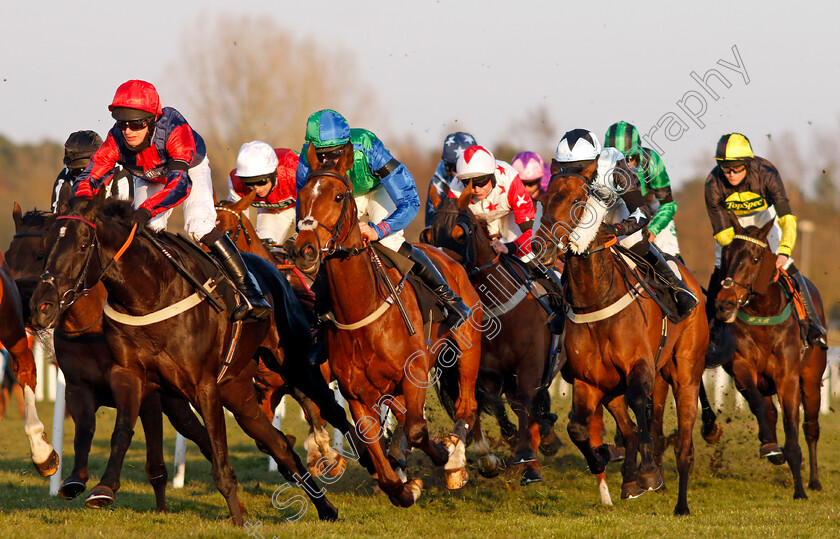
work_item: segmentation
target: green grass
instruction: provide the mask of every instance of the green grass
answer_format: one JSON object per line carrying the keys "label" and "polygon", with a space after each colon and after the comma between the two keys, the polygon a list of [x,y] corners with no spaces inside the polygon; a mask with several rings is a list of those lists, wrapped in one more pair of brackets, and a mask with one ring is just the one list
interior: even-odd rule
{"label": "green grass", "polygon": [[[247,522],[263,522],[259,530],[263,537],[375,537],[388,536],[531,537],[554,536],[611,537],[737,536],[840,537],[840,419],[835,411],[821,417],[820,470],[824,491],[808,493],[808,501],[794,501],[789,469],[759,460],[755,422],[745,410],[720,414],[725,436],[717,446],[707,446],[695,431],[696,460],[689,491],[690,517],[673,517],[677,485],[673,452],[670,448],[665,457],[667,489],[624,502],[619,499],[620,478],[618,464],[607,468],[614,508],[599,505],[597,489],[577,449],[572,446],[565,431],[565,416],[571,401],[557,398],[553,406],[561,416],[559,433],[566,447],[551,459],[542,457],[544,482],[520,488],[518,471],[512,469],[491,480],[480,477],[471,463],[469,484],[459,492],[445,490],[442,469],[433,469],[425,455],[411,453],[409,475],[423,479],[425,486],[417,505],[409,509],[394,508],[383,494],[373,496],[373,481],[354,463],[337,483],[326,486],[329,498],[341,512],[337,523],[320,523],[312,506],[298,523],[284,522],[294,511],[280,511],[271,505],[271,494],[285,482],[278,474],[268,475],[267,459],[228,417],[228,430],[232,462],[240,482],[240,495],[249,512]],[[186,488],[168,491],[169,515],[154,512],[154,496],[144,474],[145,444],[139,425],[122,474],[122,486],[112,509],[86,510],[81,499],[66,501],[48,496],[48,481],[39,477],[30,463],[21,419],[9,418],[0,423],[0,529],[3,537],[248,537],[248,531],[231,526],[223,499],[210,480],[209,466],[192,444],[188,450]],[[106,463],[114,415],[111,409],[98,412],[99,422],[91,458],[92,487]],[[299,439],[296,449],[301,456],[305,429],[294,404],[289,404],[290,417],[284,426]],[[451,426],[437,407],[428,411],[432,432],[442,434]],[[72,465],[72,422],[67,419],[64,443],[68,460],[63,476]],[[166,422],[165,452],[171,473],[171,459],[174,452],[174,432]],[[51,406],[45,404],[39,409],[47,425],[51,423]],[[807,447],[801,438],[805,462],[804,477],[807,485]],[[669,410],[668,425],[674,424]]]}

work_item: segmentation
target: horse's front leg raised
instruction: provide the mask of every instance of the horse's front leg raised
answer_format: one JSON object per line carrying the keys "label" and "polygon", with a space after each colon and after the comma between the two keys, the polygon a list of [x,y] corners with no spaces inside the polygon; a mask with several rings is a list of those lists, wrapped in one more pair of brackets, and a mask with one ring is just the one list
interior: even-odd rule
{"label": "horse's front leg raised", "polygon": [[120,476],[125,456],[134,434],[134,427],[138,418],[141,401],[143,397],[143,383],[141,376],[127,368],[115,364],[111,371],[111,385],[117,412],[114,428],[111,438],[111,451],[107,465],[98,485],[92,489],[85,502],[86,506],[90,508],[101,508],[111,505],[120,486]]}

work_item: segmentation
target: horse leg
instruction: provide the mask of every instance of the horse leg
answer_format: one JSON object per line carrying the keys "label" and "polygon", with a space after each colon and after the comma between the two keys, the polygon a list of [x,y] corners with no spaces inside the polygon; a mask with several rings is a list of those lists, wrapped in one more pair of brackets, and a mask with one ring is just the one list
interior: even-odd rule
{"label": "horse leg", "polygon": [[[222,397],[224,405],[233,413],[237,422],[246,434],[254,439],[259,450],[271,456],[277,464],[280,472],[288,481],[296,483],[303,488],[318,511],[319,519],[333,521],[338,517],[338,511],[325,496],[325,492],[318,487],[311,474],[307,472],[285,435],[274,427],[259,406],[250,379],[246,377],[240,377],[223,386]],[[316,468],[320,468],[321,463],[317,463]],[[332,463],[323,463],[328,466]]]}
{"label": "horse leg", "polygon": [[[655,490],[661,488],[664,482],[654,456],[653,443],[647,417],[647,410],[648,396],[653,388],[654,382],[654,374],[647,363],[639,360],[631,369],[627,376],[627,389],[625,395],[625,402],[633,412],[638,426],[638,450],[640,457],[640,463],[637,480],[639,487],[644,489]],[[625,437],[626,443],[626,432],[622,428],[622,433]]]}
{"label": "horse leg", "polygon": [[393,433],[387,457],[392,467],[404,483],[407,480],[405,472],[407,465],[407,460],[406,453],[408,443],[404,428],[404,417],[402,422],[398,423]]}
{"label": "horse leg", "polygon": [[[219,388],[214,379],[204,380],[196,387],[197,407],[203,419],[210,438],[212,449],[212,465],[211,474],[217,488],[226,500],[234,525],[243,526],[243,514],[245,510],[238,497],[237,489],[238,485],[235,473],[230,463],[229,458],[224,415]],[[265,417],[258,409],[256,415]]]}
{"label": "horse leg", "polygon": [[716,415],[708,399],[704,384],[701,378],[699,389],[699,397],[702,411],[701,416],[702,423],[701,434],[706,443],[710,445],[715,444],[719,441],[722,435],[722,427],[717,421]]}
{"label": "horse leg", "polygon": [[492,453],[481,426],[481,418],[479,414],[476,419],[476,423],[472,432],[473,438],[473,443],[472,447],[475,454],[479,473],[484,477],[489,478],[495,477],[501,472],[501,463],[497,456]]}
{"label": "horse leg", "polygon": [[751,411],[758,421],[758,435],[760,443],[760,458],[766,458],[776,455],[781,455],[783,451],[777,446],[775,435],[775,428],[771,429],[767,419],[767,411],[768,407],[765,399],[756,386],[756,373],[750,371],[749,366],[742,366],[740,362],[733,359],[732,376],[736,383],[736,387],[746,399]]}
{"label": "horse leg", "polygon": [[[610,455],[609,462],[624,460],[624,447],[618,448],[611,444],[603,444],[603,438],[605,434],[603,419],[603,405],[599,404],[595,409],[589,420],[589,427],[590,445],[594,448],[598,449],[603,447],[603,450],[609,451]],[[606,481],[606,470],[596,474],[596,483],[598,487],[602,505],[613,506]]]}
{"label": "horse leg", "polygon": [[[777,431],[778,411],[774,403],[772,395],[764,396],[765,408],[765,419],[768,427],[770,443],[777,445]],[[781,465],[785,464],[785,458],[783,453],[780,450],[778,453],[770,454],[767,457],[770,462],[775,465]]]}
{"label": "horse leg", "polygon": [[96,425],[95,413],[97,408],[94,394],[89,388],[75,385],[67,385],[66,400],[67,409],[73,419],[75,427],[74,442],[74,466],[72,472],[62,483],[58,492],[59,496],[66,500],[75,499],[86,489],[86,484],[89,478],[88,467],[88,460]]}
{"label": "horse leg", "polygon": [[501,434],[512,450],[514,449],[517,439],[518,428],[509,418],[503,401],[499,396],[488,401],[488,408],[499,424]]}
{"label": "horse leg", "polygon": [[609,450],[602,445],[597,448],[592,447],[589,432],[590,419],[604,395],[597,389],[580,380],[574,380],[573,391],[573,400],[571,417],[567,427],[567,431],[572,441],[584,456],[591,473],[597,475],[604,472],[606,465],[610,460]]}
{"label": "horse leg", "polygon": [[539,426],[540,441],[539,450],[544,456],[554,456],[564,445],[557,435],[554,426],[557,420],[557,415],[551,412],[551,401],[547,386],[538,391],[535,398],[536,413]]}
{"label": "horse leg", "polygon": [[623,481],[621,491],[621,499],[632,499],[640,496],[645,493],[647,489],[642,487],[638,484],[638,472],[636,460],[639,444],[639,437],[637,429],[628,412],[624,397],[620,396],[607,401],[607,407],[616,422],[617,430],[622,434],[625,444],[625,456],[621,469]]}
{"label": "horse leg", "polygon": [[[412,361],[406,364],[406,369],[410,370],[401,384],[405,403],[405,432],[409,446],[420,448],[429,456],[436,467],[447,464],[450,452],[448,448],[442,443],[432,440],[428,432],[428,428],[424,415],[424,409],[428,379],[428,374],[421,361]],[[466,474],[465,457],[458,468],[446,467],[447,474]],[[464,441],[459,440],[462,446]],[[463,449],[460,456],[463,457]]]}
{"label": "horse leg", "polygon": [[332,449],[330,436],[327,430],[326,425],[320,414],[318,407],[308,397],[298,390],[292,390],[289,394],[296,400],[303,410],[310,427],[310,433],[304,443],[304,447],[307,451],[307,468],[314,477],[321,477],[321,472],[316,465],[321,458],[325,458],[331,463],[328,473],[330,477],[341,476],[346,468],[346,462],[343,456]]}
{"label": "horse leg", "polygon": [[536,405],[532,403],[532,412],[529,419],[530,445],[535,456],[534,460],[525,463],[520,485],[524,486],[533,483],[542,481],[540,461],[536,457],[536,453],[541,443],[540,428],[537,414]]}
{"label": "horse leg", "polygon": [[158,512],[167,512],[165,492],[168,476],[163,454],[163,438],[162,411],[159,393],[149,393],[144,399],[140,406],[139,415],[145,433],[147,454],[145,467],[148,480],[153,488],[156,501],[156,508]]}
{"label": "horse leg", "polygon": [[393,505],[400,507],[411,507],[419,498],[422,491],[422,480],[414,479],[404,484],[394,471],[384,453],[380,440],[382,433],[379,417],[372,407],[354,399],[347,399],[358,429],[360,429],[360,438],[366,446],[375,470],[374,476],[381,490],[387,494]]}
{"label": "horse leg", "polygon": [[162,393],[159,394],[162,410],[176,431],[189,440],[196,444],[203,456],[211,463],[213,454],[212,445],[207,430],[192,410],[188,401],[182,397],[178,397]]}
{"label": "horse leg", "polygon": [[798,375],[794,374],[776,381],[780,405],[782,410],[785,435],[784,455],[793,475],[794,485],[794,499],[806,499],[807,495],[804,489],[801,473],[802,455],[799,443],[799,428],[800,384]]}
{"label": "horse leg", "polygon": [[85,505],[90,508],[101,508],[111,505],[120,486],[120,475],[126,453],[133,437],[135,424],[138,418],[141,401],[143,397],[143,382],[140,376],[126,368],[115,364],[111,370],[111,386],[115,401],[117,413],[113,432],[111,438],[111,451],[105,470],[98,485],[93,488],[85,501]]}
{"label": "horse leg", "polygon": [[822,376],[825,370],[826,362],[826,351],[815,347],[811,351],[800,380],[801,398],[805,415],[803,425],[806,441],[808,445],[810,472],[809,489],[818,491],[822,490],[817,463],[817,445],[820,435],[820,426],[819,422],[821,393],[820,389]]}
{"label": "horse leg", "polygon": [[[690,513],[687,501],[687,493],[690,476],[695,460],[694,455],[693,432],[696,421],[699,385],[688,369],[693,367],[690,363],[677,359],[679,373],[674,377],[673,386],[677,409],[678,433],[674,448],[679,478],[678,500],[674,510],[675,515],[686,515]],[[698,361],[703,362],[702,356]],[[679,368],[686,364],[684,369]]]}
{"label": "horse leg", "polygon": [[34,359],[26,338],[23,328],[12,327],[5,319],[3,326],[9,327],[13,330],[11,335],[6,335],[7,331],[3,330],[2,340],[11,357],[14,372],[23,391],[25,408],[24,431],[29,440],[32,461],[39,474],[43,477],[51,476],[56,473],[59,465],[59,457],[47,439],[45,428],[38,415],[35,398],[36,375]]}
{"label": "horse leg", "polygon": [[660,373],[656,374],[653,391],[651,418],[651,431],[654,442],[654,458],[656,463],[660,470],[664,481],[664,470],[662,466],[662,459],[665,451],[668,445],[668,440],[665,436],[663,430],[664,416],[665,406],[670,388],[669,384]]}

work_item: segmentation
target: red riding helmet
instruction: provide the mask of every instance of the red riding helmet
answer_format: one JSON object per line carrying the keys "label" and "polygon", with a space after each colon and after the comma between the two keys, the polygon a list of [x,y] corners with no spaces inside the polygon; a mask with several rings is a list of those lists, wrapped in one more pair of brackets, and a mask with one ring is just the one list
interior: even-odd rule
{"label": "red riding helmet", "polygon": [[112,102],[108,108],[115,116],[118,120],[135,120],[141,118],[133,117],[118,118],[117,115],[122,116],[127,115],[136,117],[136,113],[132,114],[132,111],[127,111],[124,109],[133,109],[133,111],[141,111],[145,112],[144,117],[150,114],[156,117],[162,115],[162,109],[159,96],[157,91],[153,84],[140,80],[129,80],[118,87]]}

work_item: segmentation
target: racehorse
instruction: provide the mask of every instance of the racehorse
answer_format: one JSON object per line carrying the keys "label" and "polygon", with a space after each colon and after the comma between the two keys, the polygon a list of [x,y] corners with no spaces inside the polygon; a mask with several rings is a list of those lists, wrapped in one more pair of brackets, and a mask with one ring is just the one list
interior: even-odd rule
{"label": "racehorse", "polygon": [[[435,209],[430,226],[420,233],[421,241],[441,248],[464,266],[475,289],[483,292],[482,303],[497,318],[496,331],[485,331],[482,335],[482,354],[478,385],[479,404],[493,412],[502,411],[500,424],[504,431],[506,416],[501,398],[504,393],[516,415],[518,424],[513,437],[514,464],[525,464],[521,480],[523,485],[542,480],[536,453],[538,446],[545,454],[555,454],[560,445],[551,422],[543,417],[550,407],[547,388],[553,378],[550,362],[551,334],[546,325],[547,315],[530,289],[522,283],[524,269],[509,262],[502,262],[491,246],[486,222],[474,215],[468,207],[473,188],[467,187],[457,199],[446,196],[441,198],[435,189],[430,190],[431,201]],[[489,447],[479,427],[474,432],[475,449],[478,456],[479,469],[485,475],[494,475],[496,462],[489,454]]]}
{"label": "racehorse", "polygon": [[[73,471],[62,483],[58,493],[64,499],[72,499],[84,492],[88,478],[88,458],[96,426],[95,413],[100,406],[114,407],[114,400],[109,382],[112,359],[102,331],[102,319],[106,293],[103,285],[98,283],[69,307],[63,314],[55,331],[54,342],[56,360],[66,379],[66,406],[75,424],[74,447],[75,451]],[[177,430],[196,443],[210,461],[211,447],[207,432],[192,412],[187,401],[181,398],[151,393],[141,404],[139,413],[146,437],[147,454],[146,473],[155,493],[157,510],[166,511],[165,493],[167,474],[162,448],[162,433],[161,412],[163,408]],[[44,270],[43,236],[55,220],[54,213],[32,210],[23,215],[19,205],[15,203],[13,213],[15,234],[5,256],[25,304],[28,319],[28,303]],[[59,198],[59,212],[66,206],[66,200]]]}
{"label": "racehorse", "polygon": [[[722,287],[715,300],[716,319],[734,327],[736,346],[731,361],[723,361],[723,367],[735,381],[736,387],[746,399],[752,412],[757,418],[761,457],[767,457],[773,464],[780,465],[787,461],[794,479],[794,499],[806,498],[800,470],[802,457],[799,441],[799,409],[801,401],[805,411],[804,431],[809,450],[810,470],[809,489],[821,490],[817,464],[817,444],[819,437],[820,386],[827,360],[826,350],[801,340],[799,325],[795,316],[790,316],[794,301],[785,293],[775,268],[776,256],[767,244],[767,235],[773,224],[772,220],[762,227],[742,227],[734,216],[729,217],[736,234],[732,243],[722,249],[721,263]],[[772,400],[772,394],[777,394],[782,413],[785,436],[784,451],[780,450],[776,441],[777,410]],[[818,314],[825,325],[822,302],[818,290],[806,279]]]}
{"label": "racehorse", "polygon": [[[346,145],[335,169],[322,168],[310,144],[307,157],[313,169],[306,185],[298,194],[301,219],[298,224],[299,233],[295,245],[296,267],[312,276],[323,266],[332,305],[332,324],[326,329],[329,364],[374,461],[378,484],[395,506],[409,507],[415,503],[422,491],[422,481],[414,479],[405,484],[391,467],[380,444],[380,412],[386,403],[402,425],[409,444],[426,452],[435,465],[445,465],[448,488],[460,488],[467,480],[463,443],[476,420],[475,384],[480,358],[480,338],[478,334],[483,311],[462,267],[431,246],[420,247],[438,264],[453,290],[469,305],[475,305],[469,321],[448,332],[435,323],[427,336],[414,289],[409,286],[403,287],[397,270],[388,268],[362,238],[351,184],[346,174],[353,162],[353,148]],[[427,376],[435,364],[429,351],[438,357],[455,355],[459,376],[459,397],[455,403],[456,420],[453,432],[440,443],[430,438],[423,411],[427,388],[434,384]],[[432,337],[438,338],[430,347],[426,341]],[[412,335],[408,328],[409,322],[416,329]]]}
{"label": "racehorse", "polygon": [[[570,437],[583,454],[593,474],[601,474],[610,458],[608,449],[591,447],[589,422],[597,406],[603,402],[614,418],[626,444],[626,455],[622,467],[622,499],[637,497],[647,490],[661,488],[663,481],[646,415],[647,396],[652,393],[656,376],[660,376],[672,386],[677,403],[678,433],[675,450],[679,475],[679,492],[674,514],[688,515],[687,489],[694,458],[692,432],[697,412],[699,387],[703,371],[708,340],[708,327],[702,308],[697,308],[679,324],[670,324],[656,301],[646,294],[635,292],[643,285],[634,283],[632,271],[613,247],[617,240],[599,230],[608,209],[595,195],[590,197],[586,179],[596,172],[594,163],[579,174],[561,173],[555,176],[543,198],[545,209],[532,245],[543,265],[554,264],[561,244],[564,251],[569,323],[565,335],[566,362],[563,376],[573,384],[573,408],[568,430]],[[699,298],[701,293],[699,284],[685,267],[680,266],[684,281]],[[608,490],[599,476],[602,501],[609,502]],[[638,427],[631,421],[627,406],[633,411]],[[639,467],[636,461],[637,450],[640,457]]]}
{"label": "racehorse", "polygon": [[59,464],[59,457],[47,439],[44,426],[38,416],[35,403],[36,367],[32,353],[28,345],[21,299],[10,270],[4,258],[0,255],[0,340],[9,352],[13,370],[24,395],[24,430],[29,440],[32,461],[40,475],[44,477],[51,476],[57,471]]}
{"label": "racehorse", "polygon": [[[92,497],[111,503],[119,485],[119,475],[143,398],[151,391],[165,391],[186,397],[202,416],[212,444],[212,474],[215,484],[226,500],[234,524],[242,526],[244,509],[237,494],[237,481],[229,460],[222,405],[230,410],[243,430],[256,441],[259,449],[272,455],[286,479],[304,486],[322,519],[336,519],[337,511],[316,486],[285,438],[260,411],[251,379],[258,365],[253,359],[257,354],[269,367],[285,373],[306,363],[308,341],[304,335],[293,335],[278,317],[286,315],[278,306],[285,299],[284,283],[274,267],[257,257],[243,255],[249,267],[276,306],[274,319],[244,324],[231,322],[213,291],[218,285],[222,294],[226,283],[215,268],[202,272],[198,247],[164,234],[143,230],[140,234],[131,225],[132,203],[124,201],[105,203],[103,190],[93,200],[72,199],[68,214],[58,216],[44,238],[46,261],[44,274],[32,297],[33,323],[44,328],[55,327],[60,315],[85,291],[101,280],[109,294],[103,330],[115,364],[111,368],[111,385],[118,415],[111,440],[111,455],[99,485],[90,492]],[[208,272],[194,286],[191,281]],[[349,432],[346,418],[340,427]]]}
{"label": "racehorse", "polygon": [[[343,472],[346,465],[344,457],[332,448],[329,434],[326,429],[326,423],[321,416],[318,407],[300,391],[291,386],[278,374],[261,365],[257,372],[255,382],[261,389],[259,401],[263,410],[269,418],[273,418],[273,413],[283,396],[288,394],[297,401],[303,410],[310,427],[310,433],[304,443],[307,454],[307,467],[313,476],[320,477],[325,469],[316,465],[324,456],[336,463],[328,469],[330,475],[337,475]],[[314,313],[312,293],[301,274],[295,268],[281,264],[260,240],[252,223],[244,211],[249,207],[257,192],[253,191],[236,202],[226,201],[217,201],[215,207],[217,215],[216,228],[228,235],[240,251],[254,254],[271,262],[281,269],[295,269],[288,277],[290,284],[301,303],[310,322],[314,323],[318,317]],[[331,375],[327,369],[321,368],[328,383]]]}

